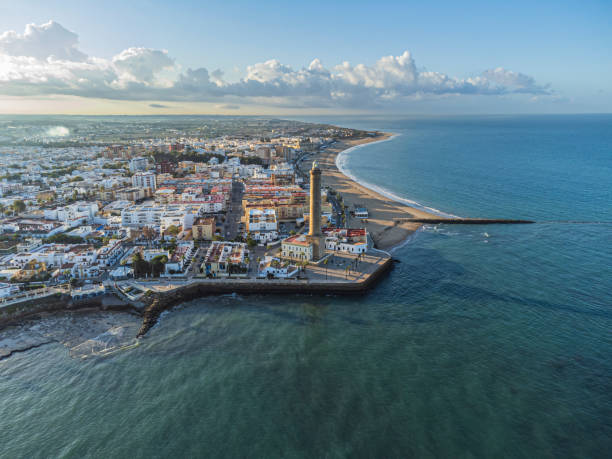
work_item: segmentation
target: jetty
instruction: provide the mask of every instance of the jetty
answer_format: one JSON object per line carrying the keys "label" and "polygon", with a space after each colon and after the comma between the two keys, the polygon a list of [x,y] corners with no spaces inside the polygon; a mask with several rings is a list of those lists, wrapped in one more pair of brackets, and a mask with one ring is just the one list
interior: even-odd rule
{"label": "jetty", "polygon": [[406,222],[428,224],[448,224],[479,225],[502,224],[533,224],[537,222],[531,220],[515,219],[495,219],[473,218],[456,218],[452,217],[448,218],[447,217],[433,218],[414,218],[406,217],[396,219],[397,222]]}

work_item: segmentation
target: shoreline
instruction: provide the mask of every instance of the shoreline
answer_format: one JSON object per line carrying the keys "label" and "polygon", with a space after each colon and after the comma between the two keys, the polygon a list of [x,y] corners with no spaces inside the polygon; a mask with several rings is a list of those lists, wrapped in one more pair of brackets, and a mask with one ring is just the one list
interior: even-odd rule
{"label": "shoreline", "polygon": [[[177,304],[204,296],[228,293],[297,294],[363,294],[392,267],[393,261],[389,251],[405,244],[424,223],[404,221],[408,218],[429,219],[441,219],[440,215],[406,205],[367,187],[354,178],[341,171],[337,164],[338,157],[351,149],[372,143],[390,140],[394,135],[390,133],[379,133],[374,137],[343,140],[315,156],[323,170],[323,186],[330,186],[343,197],[343,201],[349,208],[357,204],[366,206],[371,215],[366,222],[347,215],[348,225],[354,227],[366,227],[372,238],[375,248],[384,253],[382,264],[362,280],[351,282],[312,282],[304,283],[292,281],[260,282],[241,282],[229,281],[188,283],[166,292],[157,292],[139,308],[112,292],[96,300],[74,302],[62,296],[51,301],[20,304],[0,313],[0,329],[50,315],[74,312],[115,311],[128,312],[140,316],[142,323],[136,337],[143,337],[157,322],[160,314]],[[303,163],[310,165],[311,161]]]}
{"label": "shoreline", "polygon": [[[401,245],[425,223],[419,222],[409,222],[399,220],[408,218],[429,219],[452,218],[453,216],[441,212],[435,213],[435,209],[427,211],[399,201],[400,197],[392,198],[372,189],[373,185],[366,182],[361,182],[348,171],[338,166],[339,160],[352,150],[372,143],[388,141],[396,135],[384,132],[375,137],[346,140],[338,142],[333,146],[318,154],[313,159],[317,160],[322,171],[322,185],[330,187],[342,196],[343,201],[349,209],[357,205],[366,207],[370,216],[366,221],[347,215],[347,223],[348,227],[366,228],[372,239],[376,248],[382,250],[389,251]],[[302,163],[310,169],[312,160]]]}
{"label": "shoreline", "polygon": [[431,214],[440,218],[461,218],[456,215],[445,212],[419,203],[397,195],[390,191],[382,187],[363,180],[360,181],[348,168],[344,163],[348,158],[350,152],[369,144],[387,142],[403,134],[385,133],[382,134],[389,134],[386,138],[369,142],[359,143],[340,152],[336,155],[335,164],[339,171],[353,181],[358,183],[375,193],[399,204],[404,204],[409,207]]}

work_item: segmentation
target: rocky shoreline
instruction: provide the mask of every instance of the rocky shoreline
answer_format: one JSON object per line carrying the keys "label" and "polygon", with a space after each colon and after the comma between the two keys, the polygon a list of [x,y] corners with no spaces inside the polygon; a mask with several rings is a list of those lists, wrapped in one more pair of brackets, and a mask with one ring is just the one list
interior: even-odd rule
{"label": "rocky shoreline", "polygon": [[116,311],[129,312],[141,315],[141,311],[137,307],[122,300],[113,294],[108,294],[99,297],[81,300],[74,300],[68,295],[62,294],[42,299],[28,301],[5,307],[0,309],[0,330],[9,326],[17,324],[24,321],[38,318],[48,314],[65,312],[84,311]]}

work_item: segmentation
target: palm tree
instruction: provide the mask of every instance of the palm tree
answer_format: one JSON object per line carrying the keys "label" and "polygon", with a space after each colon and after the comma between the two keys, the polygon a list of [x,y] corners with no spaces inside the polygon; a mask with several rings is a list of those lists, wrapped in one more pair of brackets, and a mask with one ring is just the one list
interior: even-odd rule
{"label": "palm tree", "polygon": [[14,212],[18,214],[22,212],[26,209],[26,205],[23,200],[15,200],[12,205]]}

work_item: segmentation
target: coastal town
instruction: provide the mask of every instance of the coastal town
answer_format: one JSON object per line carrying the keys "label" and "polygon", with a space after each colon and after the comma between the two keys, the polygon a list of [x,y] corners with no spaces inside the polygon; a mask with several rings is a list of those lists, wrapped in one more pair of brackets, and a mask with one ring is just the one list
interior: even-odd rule
{"label": "coastal town", "polygon": [[231,290],[242,283],[272,285],[280,280],[298,285],[362,283],[389,261],[388,253],[376,249],[367,228],[368,210],[363,204],[347,204],[339,191],[323,183],[317,159],[344,141],[371,141],[382,134],[328,126],[290,123],[286,125],[260,126],[259,132],[236,125],[217,136],[177,135],[163,138],[133,138],[121,143],[108,143],[108,137],[96,138],[94,134],[68,142],[61,137],[61,147],[43,138],[29,138],[31,144],[1,146],[0,162],[4,173],[0,180],[0,309],[25,302],[41,302],[56,294],[69,295],[75,302],[109,294],[135,305],[152,292],[162,292],[190,284],[222,283]]}

